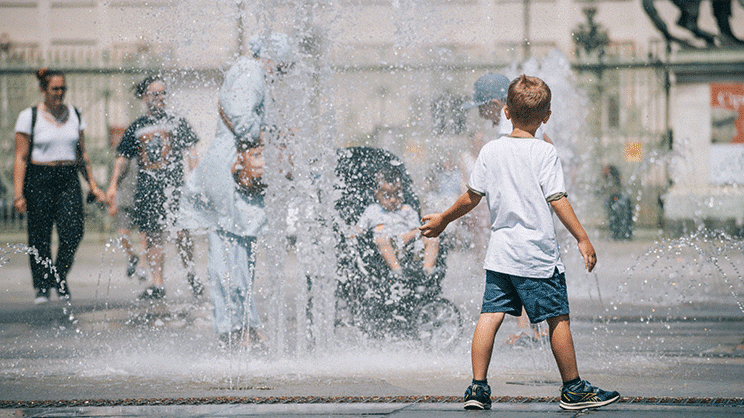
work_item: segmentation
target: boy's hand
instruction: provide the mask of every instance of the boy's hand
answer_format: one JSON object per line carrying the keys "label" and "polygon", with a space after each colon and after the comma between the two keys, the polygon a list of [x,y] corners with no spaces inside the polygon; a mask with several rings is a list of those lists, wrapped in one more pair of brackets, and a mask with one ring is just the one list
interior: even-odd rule
{"label": "boy's hand", "polygon": [[444,220],[440,213],[425,215],[422,219],[423,225],[418,228],[425,237],[433,238],[439,236],[444,230],[448,224]]}
{"label": "boy's hand", "polygon": [[585,268],[591,273],[597,262],[597,257],[594,249],[590,241],[587,239],[578,242],[578,246],[581,253],[584,259],[585,263]]}

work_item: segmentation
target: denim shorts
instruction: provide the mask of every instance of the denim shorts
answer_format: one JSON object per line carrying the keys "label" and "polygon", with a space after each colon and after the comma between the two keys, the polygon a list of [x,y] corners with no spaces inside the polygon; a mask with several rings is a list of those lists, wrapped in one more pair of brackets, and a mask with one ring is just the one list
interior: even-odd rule
{"label": "denim shorts", "polygon": [[537,323],[553,317],[569,314],[569,309],[565,273],[559,273],[556,267],[552,277],[543,279],[529,278],[509,275],[488,270],[486,272],[486,286],[483,298],[481,313],[490,313],[503,312],[515,316],[521,316],[523,306],[529,318],[532,323]]}

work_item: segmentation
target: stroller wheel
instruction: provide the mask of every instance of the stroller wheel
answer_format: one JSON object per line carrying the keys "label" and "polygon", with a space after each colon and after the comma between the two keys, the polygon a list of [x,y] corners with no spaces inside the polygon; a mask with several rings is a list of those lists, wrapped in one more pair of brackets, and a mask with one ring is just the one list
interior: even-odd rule
{"label": "stroller wheel", "polygon": [[461,331],[461,319],[459,311],[453,303],[446,299],[440,298],[435,298],[424,302],[419,308],[415,320],[415,331],[418,338],[427,348],[441,350],[451,349],[459,339]]}

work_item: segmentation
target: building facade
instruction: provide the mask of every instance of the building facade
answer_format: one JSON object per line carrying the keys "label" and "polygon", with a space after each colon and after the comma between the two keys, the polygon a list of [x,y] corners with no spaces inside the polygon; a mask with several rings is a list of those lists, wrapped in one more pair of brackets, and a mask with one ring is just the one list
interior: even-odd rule
{"label": "building facade", "polygon": [[[475,132],[485,129],[476,112],[463,113],[458,106],[471,95],[473,82],[486,71],[501,71],[511,74],[539,65],[557,50],[571,67],[570,86],[584,93],[578,99],[584,107],[582,126],[573,128],[585,138],[564,145],[572,164],[582,165],[579,192],[596,206],[602,206],[601,175],[603,166],[617,165],[635,208],[636,223],[653,227],[663,221],[661,196],[666,193],[670,178],[667,155],[670,148],[671,108],[675,79],[668,66],[683,49],[673,44],[671,50],[644,10],[641,0],[338,0],[197,1],[1,0],[0,5],[0,100],[3,155],[12,155],[12,130],[18,111],[40,100],[33,70],[42,65],[68,70],[69,101],[79,107],[88,121],[89,146],[101,178],[106,178],[112,156],[109,146],[111,133],[133,120],[142,111],[128,88],[147,73],[166,70],[173,84],[172,106],[191,121],[206,145],[217,124],[216,97],[222,70],[238,54],[245,53],[247,39],[257,32],[275,30],[295,34],[303,46],[307,62],[325,75],[319,94],[330,100],[338,145],[373,144],[390,148],[422,164],[411,164],[418,179],[425,179],[425,168],[435,155],[451,154],[468,147]],[[699,48],[705,44],[674,24],[679,12],[669,0],[652,2],[674,36],[686,39]],[[714,33],[718,30],[708,1],[700,9],[699,27]],[[730,26],[744,38],[744,9],[734,4]],[[606,222],[602,211],[586,209],[595,224]],[[12,162],[8,156],[0,164],[6,185]],[[595,41],[597,48],[581,49]]]}

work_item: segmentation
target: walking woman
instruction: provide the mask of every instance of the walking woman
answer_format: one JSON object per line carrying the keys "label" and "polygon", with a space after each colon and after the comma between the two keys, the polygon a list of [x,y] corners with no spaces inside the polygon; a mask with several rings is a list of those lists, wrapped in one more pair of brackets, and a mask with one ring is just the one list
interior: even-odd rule
{"label": "walking woman", "polygon": [[[14,207],[20,214],[27,214],[28,245],[32,248],[30,263],[37,304],[48,302],[52,288],[60,299],[66,300],[70,298],[67,276],[82,238],[84,229],[82,192],[78,175],[79,170],[87,181],[91,191],[99,202],[105,201],[105,195],[94,182],[89,160],[85,150],[83,133],[85,124],[76,108],[63,102],[67,87],[63,72],[43,68],[36,73],[44,100],[41,104],[24,110],[20,113],[15,126]],[[56,225],[59,241],[56,260],[52,261],[51,241],[53,225]]]}

